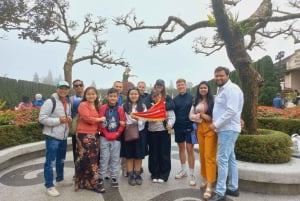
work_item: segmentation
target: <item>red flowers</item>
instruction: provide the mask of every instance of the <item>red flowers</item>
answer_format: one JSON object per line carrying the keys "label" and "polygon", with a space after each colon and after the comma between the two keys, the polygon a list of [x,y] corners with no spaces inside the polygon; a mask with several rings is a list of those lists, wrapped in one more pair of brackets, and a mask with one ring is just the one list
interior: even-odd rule
{"label": "red flowers", "polygon": [[278,118],[295,119],[300,119],[300,106],[290,108],[280,109],[268,106],[258,106],[257,111],[257,117],[271,117]]}

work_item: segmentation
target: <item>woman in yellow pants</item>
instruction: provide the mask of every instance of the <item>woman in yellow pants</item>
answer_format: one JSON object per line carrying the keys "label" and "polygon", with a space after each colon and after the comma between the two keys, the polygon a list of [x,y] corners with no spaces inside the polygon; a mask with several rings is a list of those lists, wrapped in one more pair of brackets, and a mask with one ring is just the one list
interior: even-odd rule
{"label": "woman in yellow pants", "polygon": [[201,167],[201,175],[205,181],[199,186],[202,188],[206,187],[204,195],[204,199],[209,199],[213,191],[212,189],[214,184],[216,180],[216,175],[217,165],[216,161],[217,145],[217,134],[213,131],[208,128],[211,123],[212,117],[212,113],[214,102],[213,96],[212,96],[209,84],[205,81],[202,81],[197,87],[197,89],[194,101],[190,111],[189,118],[196,123],[198,127],[196,132],[198,140],[199,146],[200,159]]}

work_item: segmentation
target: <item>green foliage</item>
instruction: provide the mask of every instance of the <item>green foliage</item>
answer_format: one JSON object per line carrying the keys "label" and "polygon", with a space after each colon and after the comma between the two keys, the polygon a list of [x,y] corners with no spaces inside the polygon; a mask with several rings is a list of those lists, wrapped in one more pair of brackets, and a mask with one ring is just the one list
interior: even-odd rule
{"label": "green foliage", "polygon": [[0,150],[13,146],[19,145],[22,144],[35,142],[44,140],[46,138],[45,137],[42,133],[42,131],[38,123],[27,123],[21,126],[10,125],[0,126]]}
{"label": "green foliage", "polygon": [[292,144],[290,136],[284,133],[278,131],[259,129],[259,135],[240,135],[236,143],[235,151],[236,153],[236,158],[239,160],[248,162],[267,163],[273,164],[284,163],[289,161],[292,153],[290,148]]}
{"label": "green foliage", "polygon": [[263,105],[272,106],[272,101],[276,94],[277,93],[281,91],[280,82],[274,70],[274,66],[272,60],[270,56],[266,56],[254,63],[253,64],[255,70],[261,75],[264,80],[264,84],[260,89],[259,93],[258,102],[259,105]]}
{"label": "green foliage", "polygon": [[214,25],[216,25],[216,23],[215,19],[213,15],[207,15],[209,24]]}
{"label": "green foliage", "polygon": [[258,128],[270,129],[283,132],[289,135],[291,135],[295,133],[300,133],[300,120],[296,119],[292,119],[274,118],[258,118]]}

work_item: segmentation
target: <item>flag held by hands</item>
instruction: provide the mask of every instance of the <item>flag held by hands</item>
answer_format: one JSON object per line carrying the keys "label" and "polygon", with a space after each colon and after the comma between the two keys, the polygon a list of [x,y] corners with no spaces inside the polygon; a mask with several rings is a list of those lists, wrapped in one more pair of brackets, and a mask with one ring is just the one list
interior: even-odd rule
{"label": "flag held by hands", "polygon": [[165,105],[163,100],[160,101],[152,106],[150,109],[144,112],[139,112],[131,113],[131,116],[135,118],[138,118],[149,121],[162,121],[166,119],[166,110]]}

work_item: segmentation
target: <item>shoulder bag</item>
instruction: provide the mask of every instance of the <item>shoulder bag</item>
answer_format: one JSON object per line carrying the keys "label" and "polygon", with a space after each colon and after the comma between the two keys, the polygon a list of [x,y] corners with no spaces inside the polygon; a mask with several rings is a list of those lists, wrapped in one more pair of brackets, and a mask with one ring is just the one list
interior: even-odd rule
{"label": "shoulder bag", "polygon": [[125,128],[124,135],[124,139],[126,142],[133,141],[139,139],[139,134],[138,125],[136,124],[127,124]]}

